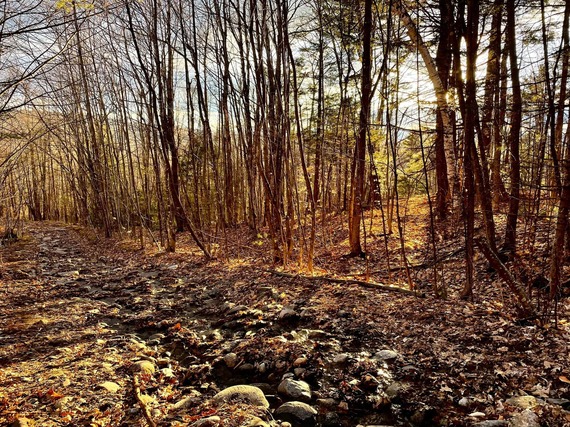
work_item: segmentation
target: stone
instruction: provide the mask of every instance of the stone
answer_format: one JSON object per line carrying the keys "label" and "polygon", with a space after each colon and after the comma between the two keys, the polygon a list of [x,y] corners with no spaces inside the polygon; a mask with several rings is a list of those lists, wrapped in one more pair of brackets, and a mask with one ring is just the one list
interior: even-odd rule
{"label": "stone", "polygon": [[243,374],[248,374],[254,371],[255,370],[255,366],[252,364],[248,363],[244,363],[238,367],[238,371],[239,371]]}
{"label": "stone", "polygon": [[249,422],[247,425],[249,427],[271,427],[270,424],[258,417],[254,416]]}
{"label": "stone", "polygon": [[340,418],[338,414],[334,412],[329,412],[324,415],[321,425],[323,426],[321,427],[342,427],[342,424]]}
{"label": "stone", "polygon": [[508,424],[509,427],[540,427],[539,419],[536,413],[535,413],[529,409],[525,409],[524,411],[512,417]]}
{"label": "stone", "polygon": [[385,392],[388,397],[392,402],[397,403],[400,399],[402,394],[407,390],[408,386],[407,387],[404,383],[398,382],[394,382],[388,386],[385,390]]}
{"label": "stone", "polygon": [[162,340],[165,338],[165,335],[160,333],[156,333],[149,336],[149,337],[147,341],[151,344],[155,344],[154,343],[158,344]]}
{"label": "stone", "polygon": [[299,368],[294,368],[293,372],[294,374],[297,378],[301,378],[304,374],[307,371],[305,370],[307,369],[298,367]]}
{"label": "stone", "polygon": [[338,401],[333,398],[322,398],[317,400],[316,402],[318,406],[329,409],[334,408],[338,406]]}
{"label": "stone", "polygon": [[508,425],[508,422],[504,420],[486,420],[474,424],[474,427],[503,427]]}
{"label": "stone", "polygon": [[524,396],[520,396],[514,397],[507,399],[505,403],[518,408],[523,409],[529,409],[539,405],[537,400],[534,396],[526,395]]}
{"label": "stone", "polygon": [[136,361],[131,367],[132,372],[138,372],[151,375],[155,373],[155,368],[153,363],[147,360]]}
{"label": "stone", "polygon": [[398,358],[399,354],[395,351],[387,349],[383,350],[381,350],[374,355],[374,359],[384,361],[392,361]]}
{"label": "stone", "polygon": [[202,397],[201,393],[195,390],[192,390],[191,394],[189,395],[177,402],[173,405],[173,409],[176,410],[193,407],[200,403],[202,399]]}
{"label": "stone", "polygon": [[107,381],[97,385],[98,388],[101,388],[106,390],[111,393],[116,393],[121,387],[120,385],[114,382],[108,381]]}
{"label": "stone", "polygon": [[213,427],[218,426],[221,420],[222,419],[218,416],[212,416],[198,420],[192,424],[190,425],[193,427]]}
{"label": "stone", "polygon": [[316,419],[317,411],[312,407],[305,403],[297,401],[293,401],[285,403],[275,410],[274,415],[275,418],[291,423],[292,427],[314,427],[316,424]]}
{"label": "stone", "polygon": [[254,406],[258,406],[266,408],[269,408],[269,404],[262,390],[257,387],[246,385],[235,385],[227,388],[218,393],[213,397],[213,401],[218,404],[222,404],[232,400],[242,400],[247,402]]}
{"label": "stone", "polygon": [[377,378],[370,374],[365,374],[362,378],[360,382],[360,388],[367,391],[373,391],[377,389],[380,384],[380,383]]}
{"label": "stone", "polygon": [[281,311],[278,316],[279,321],[287,321],[296,319],[300,316],[298,314],[292,306],[285,306]]}
{"label": "stone", "polygon": [[467,407],[468,406],[470,401],[467,397],[463,397],[458,401],[458,405],[463,407]]}
{"label": "stone", "polygon": [[268,383],[251,383],[250,385],[258,388],[262,390],[262,392],[266,395],[272,395],[274,392],[274,388]]}
{"label": "stone", "polygon": [[289,364],[285,361],[283,360],[279,360],[275,362],[275,369],[278,371],[282,371],[286,369],[288,365]]}
{"label": "stone", "polygon": [[237,365],[238,361],[238,355],[232,352],[231,353],[227,353],[223,358],[223,359],[225,363],[228,368],[232,369]]}
{"label": "stone", "polygon": [[322,339],[326,338],[328,334],[325,331],[321,330],[308,330],[308,338],[312,340],[315,340]]}
{"label": "stone", "polygon": [[278,392],[286,397],[294,400],[298,400],[306,402],[310,401],[312,396],[311,391],[309,384],[303,381],[286,378],[279,384],[278,388]]}
{"label": "stone", "polygon": [[345,353],[340,353],[342,354],[337,354],[333,359],[333,363],[337,365],[342,365],[347,363],[349,359],[349,355]]}
{"label": "stone", "polygon": [[306,357],[299,357],[293,362],[293,366],[296,367],[300,367],[306,364],[308,360],[307,359]]}

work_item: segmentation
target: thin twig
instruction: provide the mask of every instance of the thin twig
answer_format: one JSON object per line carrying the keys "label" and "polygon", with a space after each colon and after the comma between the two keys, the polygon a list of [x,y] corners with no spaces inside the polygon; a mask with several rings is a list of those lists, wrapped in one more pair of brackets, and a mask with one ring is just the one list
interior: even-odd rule
{"label": "thin twig", "polygon": [[135,374],[133,377],[133,387],[135,395],[141,409],[146,420],[150,427],[156,427],[157,425],[151,416],[150,411],[147,405],[142,398],[140,387],[139,377]]}

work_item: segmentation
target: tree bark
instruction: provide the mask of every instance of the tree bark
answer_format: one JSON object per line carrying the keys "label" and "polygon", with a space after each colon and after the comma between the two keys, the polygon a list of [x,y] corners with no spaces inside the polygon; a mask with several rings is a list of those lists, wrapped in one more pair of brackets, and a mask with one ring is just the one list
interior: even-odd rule
{"label": "tree bark", "polygon": [[456,205],[457,193],[456,195],[457,182],[456,163],[457,163],[455,146],[453,121],[451,115],[451,111],[447,99],[447,90],[441,79],[435,62],[431,55],[418,30],[416,24],[412,19],[406,9],[401,0],[394,0],[392,5],[394,13],[398,16],[406,28],[408,35],[412,42],[417,48],[423,60],[435,92],[438,111],[441,117],[444,138],[443,141],[445,152],[447,172],[447,177],[450,189],[448,196],[454,206]]}
{"label": "tree bark", "polygon": [[363,35],[362,71],[361,83],[361,104],[360,109],[358,135],[355,146],[353,162],[353,169],[351,183],[351,192],[349,208],[349,234],[350,256],[363,256],[360,237],[360,225],[362,218],[362,205],[364,193],[365,161],[366,145],[372,86],[371,75],[371,52],[372,30],[372,0],[365,0]]}
{"label": "tree bark", "polygon": [[509,206],[503,250],[506,252],[513,252],[516,248],[516,236],[520,199],[520,134],[522,115],[522,99],[519,72],[516,41],[515,0],[507,0],[506,4],[507,12],[507,40],[511,74],[512,90],[511,121],[511,126],[508,139],[510,150],[510,175]]}

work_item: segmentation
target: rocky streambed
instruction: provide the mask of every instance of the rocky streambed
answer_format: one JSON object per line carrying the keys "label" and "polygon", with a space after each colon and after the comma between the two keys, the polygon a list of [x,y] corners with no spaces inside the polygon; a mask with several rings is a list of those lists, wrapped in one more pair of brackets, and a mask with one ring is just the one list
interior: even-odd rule
{"label": "rocky streambed", "polygon": [[[492,310],[480,312],[468,303],[421,300],[405,295],[386,295],[368,289],[281,278],[249,265],[208,264],[184,255],[147,254],[121,248],[117,243],[92,239],[79,228],[51,224],[30,226],[28,237],[0,250],[3,262],[0,313],[0,423],[16,426],[236,426],[413,426],[460,425],[537,427],[547,420],[552,425],[564,425],[570,414],[570,395],[564,379],[566,366],[559,358],[568,342],[566,333],[543,332],[535,327],[516,327]],[[515,354],[503,350],[511,343],[527,350]],[[481,319],[468,325],[475,315]]]}

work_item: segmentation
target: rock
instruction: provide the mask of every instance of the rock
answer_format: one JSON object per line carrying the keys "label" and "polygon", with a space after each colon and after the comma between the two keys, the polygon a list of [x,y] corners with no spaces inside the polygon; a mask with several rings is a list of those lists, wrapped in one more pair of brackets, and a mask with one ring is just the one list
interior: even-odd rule
{"label": "rock", "polygon": [[255,366],[252,364],[248,363],[244,363],[238,367],[238,371],[239,371],[243,374],[248,374],[254,371],[255,370]]}
{"label": "rock", "polygon": [[237,365],[238,361],[238,357],[234,352],[226,354],[223,358],[225,363],[228,368],[232,369]]}
{"label": "rock", "polygon": [[291,399],[295,400],[299,400],[307,402],[311,400],[311,392],[309,384],[303,381],[295,380],[290,378],[286,378],[279,384],[278,388],[278,392],[283,395]]}
{"label": "rock", "polygon": [[285,361],[283,360],[279,360],[275,362],[275,367],[277,371],[282,371],[286,369],[288,365],[289,364]]}
{"label": "rock", "polygon": [[148,340],[149,344],[157,344],[166,337],[165,336],[165,335],[160,333],[156,333],[149,336]]}
{"label": "rock", "polygon": [[293,306],[285,306],[281,311],[278,316],[279,321],[288,321],[297,319],[299,316],[297,312],[295,310]]}
{"label": "rock", "polygon": [[308,330],[308,338],[312,340],[315,340],[322,339],[326,338],[328,334],[325,331],[321,330]]}
{"label": "rock", "polygon": [[342,365],[347,363],[349,359],[349,355],[345,353],[340,353],[342,354],[337,354],[333,359],[333,363],[337,365]]}
{"label": "rock", "polygon": [[375,354],[373,358],[377,360],[384,361],[391,361],[397,359],[400,355],[395,351],[387,349],[379,351]]}
{"label": "rock", "polygon": [[508,422],[504,420],[485,420],[487,421],[482,421],[474,424],[474,427],[500,427],[507,426]]}
{"label": "rock", "polygon": [[401,396],[408,388],[409,387],[405,384],[400,382],[395,382],[391,384],[385,389],[385,392],[388,397],[392,402],[397,403],[401,400]]}
{"label": "rock", "polygon": [[417,408],[410,417],[410,421],[411,421],[413,425],[434,425],[433,418],[436,414],[435,409],[423,403],[419,403]]}
{"label": "rock", "polygon": [[121,387],[120,385],[114,382],[108,381],[107,381],[97,385],[98,388],[102,388],[106,390],[111,393],[116,393]]}
{"label": "rock", "polygon": [[222,404],[232,400],[244,400],[255,406],[261,406],[259,407],[269,408],[269,404],[262,391],[262,390],[257,387],[246,385],[235,385],[237,386],[232,386],[225,389],[220,392],[213,397],[213,401],[218,404]]}
{"label": "rock", "polygon": [[534,396],[526,395],[524,396],[520,396],[514,397],[507,399],[505,403],[518,408],[523,409],[529,409],[539,405],[537,400]]}
{"label": "rock", "polygon": [[24,417],[20,417],[15,420],[11,425],[10,423],[10,427],[31,427],[35,426],[35,421]]}
{"label": "rock", "polygon": [[270,424],[258,417],[254,416],[249,422],[247,425],[249,427],[271,427]]}
{"label": "rock", "polygon": [[275,418],[285,421],[290,422],[293,427],[312,427],[316,425],[316,419],[317,411],[313,408],[305,403],[296,401],[292,401],[284,404],[275,410],[274,414]]}
{"label": "rock", "polygon": [[329,412],[324,415],[321,425],[323,426],[321,427],[342,427],[342,424],[340,418],[338,414],[333,412]]}
{"label": "rock", "polygon": [[458,405],[463,407],[467,407],[469,404],[470,400],[468,398],[464,397],[458,401]]}
{"label": "rock", "polygon": [[367,391],[373,391],[377,389],[380,384],[380,382],[375,377],[370,374],[365,374],[362,378],[360,382],[360,388]]}
{"label": "rock", "polygon": [[251,383],[250,385],[258,388],[262,390],[262,392],[266,395],[270,395],[274,394],[274,388],[268,383]]}
{"label": "rock", "polygon": [[176,410],[187,408],[194,406],[195,406],[202,400],[202,396],[201,393],[193,389],[191,395],[188,396],[175,403],[173,406],[173,409]]}
{"label": "rock", "polygon": [[306,370],[307,369],[298,367],[293,370],[294,374],[297,378],[301,378],[306,371]]}
{"label": "rock", "polygon": [[416,366],[412,365],[407,365],[401,368],[401,372],[405,377],[410,379],[414,379],[419,376],[420,372],[420,371]]}
{"label": "rock", "polygon": [[366,401],[375,409],[380,409],[378,408],[389,406],[391,402],[384,394],[371,394],[367,396],[366,397]]}
{"label": "rock", "polygon": [[508,426],[511,427],[540,427],[539,419],[536,413],[535,413],[529,409],[525,409],[524,411],[516,415],[509,421]]}
{"label": "rock", "polygon": [[223,340],[223,336],[220,330],[216,329],[215,330],[209,331],[206,337],[208,340],[213,341],[218,341]]}
{"label": "rock", "polygon": [[293,366],[296,367],[300,367],[306,364],[308,360],[307,359],[306,357],[299,357],[293,362]]}
{"label": "rock", "polygon": [[197,421],[190,425],[193,427],[213,427],[218,426],[219,422],[220,424],[221,418],[218,416],[209,416],[211,417],[204,418]]}
{"label": "rock", "polygon": [[338,403],[339,402],[332,398],[322,398],[317,400],[316,402],[318,406],[329,409],[337,407]]}
{"label": "rock", "polygon": [[132,372],[138,372],[151,375],[155,373],[155,368],[153,363],[147,360],[136,361],[131,367]]}

